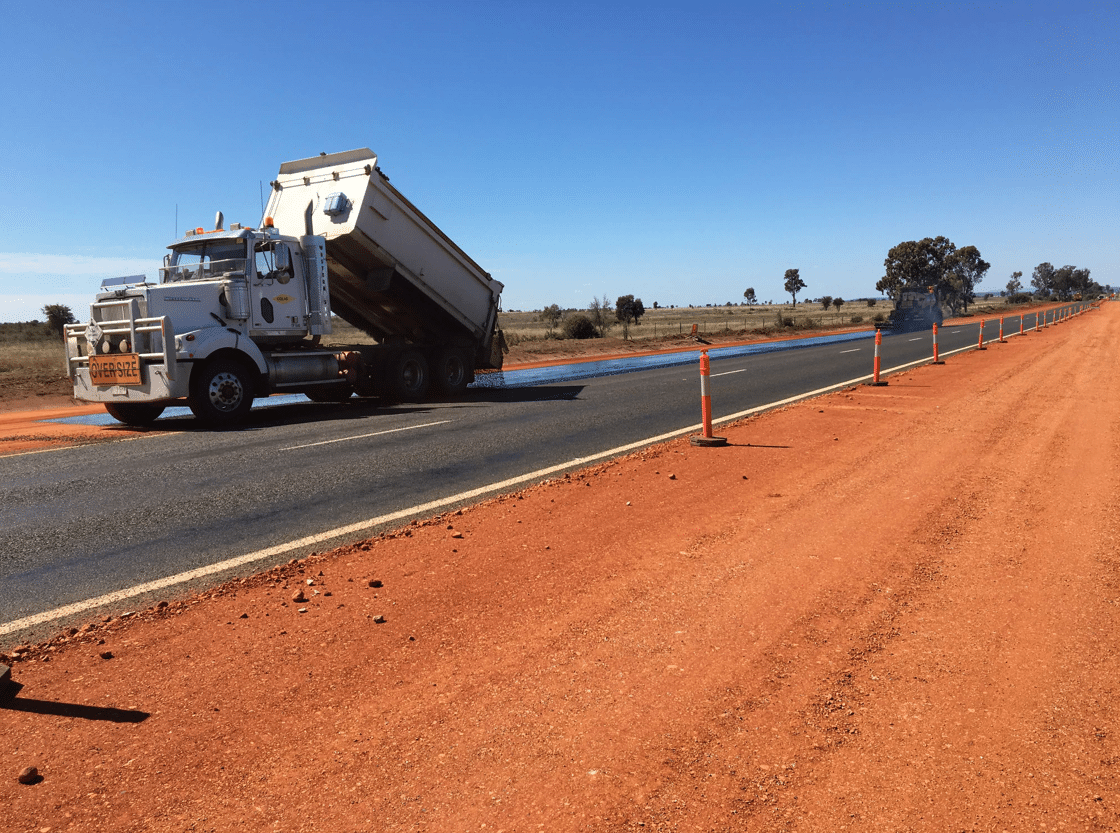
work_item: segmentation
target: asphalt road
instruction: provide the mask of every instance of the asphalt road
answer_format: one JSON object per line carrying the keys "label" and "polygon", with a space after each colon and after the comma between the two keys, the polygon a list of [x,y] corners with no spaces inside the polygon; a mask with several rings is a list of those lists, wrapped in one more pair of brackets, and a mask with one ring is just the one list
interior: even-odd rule
{"label": "asphalt road", "polygon": [[[254,410],[245,429],[226,431],[202,431],[189,416],[159,422],[168,432],[130,442],[108,443],[0,459],[0,647],[55,632],[60,626],[94,615],[85,610],[15,630],[13,621],[272,547],[272,552],[215,576],[200,577],[114,605],[117,613],[239,574],[249,574],[304,554],[368,536],[410,514],[409,509],[473,492],[447,506],[470,503],[492,485],[551,468],[577,468],[581,459],[694,426],[699,420],[699,373],[692,356],[686,364],[581,379],[587,365],[550,369],[529,386],[473,390],[463,401],[419,406],[317,405],[309,402]],[[873,341],[867,339],[725,358],[720,350],[712,353],[712,408],[717,419],[864,377],[872,372]],[[929,332],[883,336],[883,371],[931,358]],[[979,323],[943,328],[938,341],[942,355],[978,344]],[[998,320],[985,327],[985,340],[998,339]],[[1008,317],[1006,334],[1019,333],[1019,319]],[[317,534],[321,540],[290,547],[291,542]],[[328,537],[332,530],[363,524],[363,528]],[[507,384],[527,384],[509,372]],[[1028,331],[1035,324],[1033,312],[1024,319]],[[377,526],[369,520],[399,514]]]}

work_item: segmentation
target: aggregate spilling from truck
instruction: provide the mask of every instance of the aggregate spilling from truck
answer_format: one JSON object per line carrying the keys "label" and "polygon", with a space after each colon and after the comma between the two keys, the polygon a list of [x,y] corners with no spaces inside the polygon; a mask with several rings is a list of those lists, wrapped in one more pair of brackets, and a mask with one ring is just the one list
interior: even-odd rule
{"label": "aggregate spilling from truck", "polygon": [[[197,228],[171,244],[156,284],[141,276],[105,280],[91,307],[90,321],[66,326],[67,365],[77,400],[103,403],[112,417],[132,425],[150,424],[173,402],[184,399],[199,420],[215,426],[236,424],[246,417],[255,398],[275,393],[302,393],[316,401],[344,401],[355,395],[416,402],[431,394],[450,398],[463,393],[477,369],[500,369],[502,357],[497,319],[502,287],[389,183],[369,148],[283,163],[275,181],[259,229],[233,223],[226,230],[220,211],[212,231]],[[332,333],[332,313],[373,337],[373,345],[322,346],[322,338]]]}

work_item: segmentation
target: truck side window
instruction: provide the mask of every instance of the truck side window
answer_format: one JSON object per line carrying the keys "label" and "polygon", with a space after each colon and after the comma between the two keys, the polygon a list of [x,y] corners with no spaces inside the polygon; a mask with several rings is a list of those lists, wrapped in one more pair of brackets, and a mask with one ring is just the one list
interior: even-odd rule
{"label": "truck side window", "polygon": [[255,255],[255,267],[258,278],[263,279],[269,276],[274,267],[274,255],[272,243],[259,243],[256,248]]}
{"label": "truck side window", "polygon": [[258,278],[263,279],[273,279],[282,284],[287,283],[293,275],[290,252],[285,243],[277,242],[257,243],[255,254],[255,265]]}

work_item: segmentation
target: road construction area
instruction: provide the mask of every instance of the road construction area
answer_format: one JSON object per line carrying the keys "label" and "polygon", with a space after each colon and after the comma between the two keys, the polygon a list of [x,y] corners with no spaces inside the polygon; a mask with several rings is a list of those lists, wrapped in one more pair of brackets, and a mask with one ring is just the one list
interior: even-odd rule
{"label": "road construction area", "polygon": [[720,427],[728,446],[699,449],[684,438],[207,591],[103,617],[5,655],[14,680],[0,703],[0,799],[10,831],[780,831],[1116,830],[1120,825],[1118,712],[1120,568],[1120,384],[1116,374],[1120,305],[1106,304],[1069,321],[888,377],[885,387],[857,386]]}

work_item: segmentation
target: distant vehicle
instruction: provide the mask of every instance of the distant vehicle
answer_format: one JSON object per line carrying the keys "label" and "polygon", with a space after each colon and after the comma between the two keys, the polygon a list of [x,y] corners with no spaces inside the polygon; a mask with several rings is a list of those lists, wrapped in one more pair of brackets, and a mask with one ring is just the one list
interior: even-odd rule
{"label": "distant vehicle", "polygon": [[[234,223],[224,230],[220,211],[211,232],[198,227],[170,245],[157,285],[140,276],[106,280],[92,305],[88,323],[66,326],[67,361],[76,399],[102,403],[117,420],[134,425],[151,424],[172,401],[185,400],[198,419],[212,425],[229,425],[244,420],[255,398],[277,392],[305,394],[315,401],[348,400],[353,394],[416,402],[430,392],[448,398],[464,392],[476,369],[501,368],[503,339],[496,323],[503,284],[490,276],[388,182],[369,148],[283,163],[258,229]],[[377,344],[322,348],[321,339],[332,332],[332,312],[372,336]]]}
{"label": "distant vehicle", "polygon": [[931,287],[926,290],[905,290],[901,292],[884,327],[901,332],[910,332],[932,328],[932,324],[942,325],[943,315],[939,295],[935,288]]}

